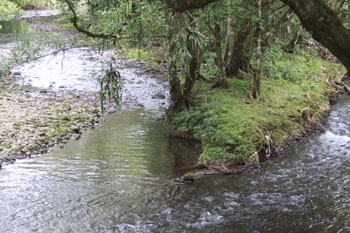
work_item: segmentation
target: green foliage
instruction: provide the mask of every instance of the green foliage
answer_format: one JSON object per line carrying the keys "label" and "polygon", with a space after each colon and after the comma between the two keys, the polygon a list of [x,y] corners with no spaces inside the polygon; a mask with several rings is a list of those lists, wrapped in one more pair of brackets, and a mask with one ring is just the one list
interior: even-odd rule
{"label": "green foliage", "polygon": [[308,53],[301,49],[297,49],[295,54],[284,53],[279,47],[273,46],[266,51],[265,56],[265,62],[263,66],[263,70],[265,75],[271,80],[281,80],[298,81],[304,79],[313,79],[319,75],[319,71],[328,67],[330,64],[321,59],[316,58]]}
{"label": "green foliage", "polygon": [[194,48],[198,46],[199,50],[203,48],[205,43],[205,37],[196,25],[201,17],[195,17],[188,12],[184,13],[186,14],[182,14],[174,13],[170,18],[170,33],[172,36],[172,40],[175,45],[175,56],[170,59],[174,59],[178,67],[181,67],[184,73],[189,72],[189,67],[190,61],[192,57],[191,52]]}
{"label": "green foliage", "polygon": [[27,150],[32,151],[39,151],[41,147],[39,147],[41,146],[35,143],[27,147]]}
{"label": "green foliage", "polygon": [[192,173],[187,173],[185,174],[184,175],[184,179],[185,181],[189,181],[193,182],[195,179],[195,175]]}
{"label": "green foliage", "polygon": [[148,53],[141,49],[130,49],[127,53],[127,54],[129,57],[137,59],[138,58],[147,58],[149,57]]}
{"label": "green foliage", "polygon": [[43,8],[55,5],[57,4],[57,1],[55,0],[14,0],[15,3],[22,8],[27,9],[39,8]]}
{"label": "green foliage", "polygon": [[9,144],[0,144],[0,147],[5,147],[3,148],[10,149],[11,147],[11,145]]}
{"label": "green foliage", "polygon": [[9,20],[13,18],[15,14],[19,12],[19,10],[18,6],[14,3],[10,1],[6,0],[0,0],[0,21],[5,21]]}
{"label": "green foliage", "polygon": [[127,42],[130,46],[139,48],[145,46],[149,43],[151,36],[155,35],[160,36],[166,31],[165,25],[165,17],[161,16],[163,15],[164,4],[163,1],[151,1],[129,0],[116,1],[98,0],[88,1],[88,9],[80,9],[79,18],[79,24],[88,30],[95,33],[112,34],[122,38],[128,38]]}

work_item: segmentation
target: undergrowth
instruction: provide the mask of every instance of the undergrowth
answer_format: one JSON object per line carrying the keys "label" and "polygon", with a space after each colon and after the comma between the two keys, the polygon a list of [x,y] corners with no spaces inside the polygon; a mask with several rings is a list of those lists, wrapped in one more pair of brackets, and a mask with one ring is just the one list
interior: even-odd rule
{"label": "undergrowth", "polygon": [[326,79],[334,77],[338,74],[342,66],[313,57],[302,51],[294,55],[282,53],[275,49],[270,49],[266,55],[264,69],[265,77],[262,84],[261,101],[250,100],[251,80],[230,79],[230,89],[211,89],[212,83],[198,82],[193,91],[196,106],[182,111],[170,117],[170,131],[175,134],[189,136],[201,140],[203,148],[203,152],[200,157],[200,162],[207,164],[227,162],[233,162],[237,164],[244,164],[256,161],[256,154],[264,153],[269,144],[268,138],[272,139],[274,146],[277,150],[292,141],[305,135],[307,127],[314,126],[318,123],[320,117],[329,111],[329,97],[334,96],[336,92]]}

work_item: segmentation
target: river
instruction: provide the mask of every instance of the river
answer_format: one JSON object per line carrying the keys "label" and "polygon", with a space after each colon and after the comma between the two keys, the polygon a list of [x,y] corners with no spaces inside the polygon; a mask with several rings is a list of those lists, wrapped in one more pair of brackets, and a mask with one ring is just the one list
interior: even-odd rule
{"label": "river", "polygon": [[350,232],[350,97],[342,97],[333,107],[325,125],[325,133],[310,137],[285,151],[282,155],[262,163],[259,169],[252,169],[242,174],[230,176],[223,175],[203,177],[190,184],[179,185],[173,182],[173,178],[183,174],[191,168],[197,157],[198,146],[189,142],[165,138],[166,132],[161,121],[156,120],[163,115],[162,104],[155,103],[156,108],[152,108],[152,101],[156,99],[150,99],[144,108],[124,110],[108,116],[101,126],[86,131],[79,141],[71,141],[61,149],[57,148],[53,152],[28,159],[17,161],[13,164],[4,166],[0,171],[0,232],[171,232]]}

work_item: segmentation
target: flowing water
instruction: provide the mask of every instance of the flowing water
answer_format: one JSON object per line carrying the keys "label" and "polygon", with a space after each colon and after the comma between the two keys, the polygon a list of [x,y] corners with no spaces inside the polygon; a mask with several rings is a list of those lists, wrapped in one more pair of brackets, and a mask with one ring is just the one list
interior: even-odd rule
{"label": "flowing water", "polygon": [[203,177],[192,184],[181,185],[174,183],[172,179],[187,172],[196,162],[198,146],[185,141],[168,139],[161,121],[156,120],[163,115],[161,106],[166,106],[165,101],[151,98],[152,93],[165,90],[160,83],[151,79],[137,75],[135,69],[125,69],[124,76],[131,76],[126,81],[129,94],[143,101],[144,109],[125,110],[109,116],[101,126],[85,132],[79,141],[71,141],[62,149],[4,166],[0,173],[0,232],[171,232],[350,232],[350,98],[342,97],[333,108],[325,126],[326,132],[309,138],[285,151],[282,155],[265,162],[256,170],[250,170],[240,175]]}

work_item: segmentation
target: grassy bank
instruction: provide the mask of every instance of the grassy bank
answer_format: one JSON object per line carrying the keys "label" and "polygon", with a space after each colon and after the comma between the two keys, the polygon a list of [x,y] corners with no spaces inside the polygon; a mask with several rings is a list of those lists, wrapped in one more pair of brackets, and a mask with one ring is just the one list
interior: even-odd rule
{"label": "grassy bank", "polygon": [[304,136],[314,128],[330,109],[330,99],[334,99],[337,93],[332,84],[335,77],[341,73],[341,66],[309,55],[301,50],[295,55],[282,53],[276,49],[271,49],[266,55],[264,70],[265,77],[262,84],[261,97],[260,102],[250,99],[250,92],[252,84],[252,78],[247,78],[242,80],[236,79],[230,80],[230,89],[211,89],[212,83],[198,82],[195,87],[193,93],[195,106],[191,108],[178,113],[170,118],[170,132],[174,135],[195,138],[202,142],[203,150],[199,160],[206,165],[222,163],[228,163],[236,165],[255,164],[258,157],[260,161],[269,154],[277,151],[291,142]]}

